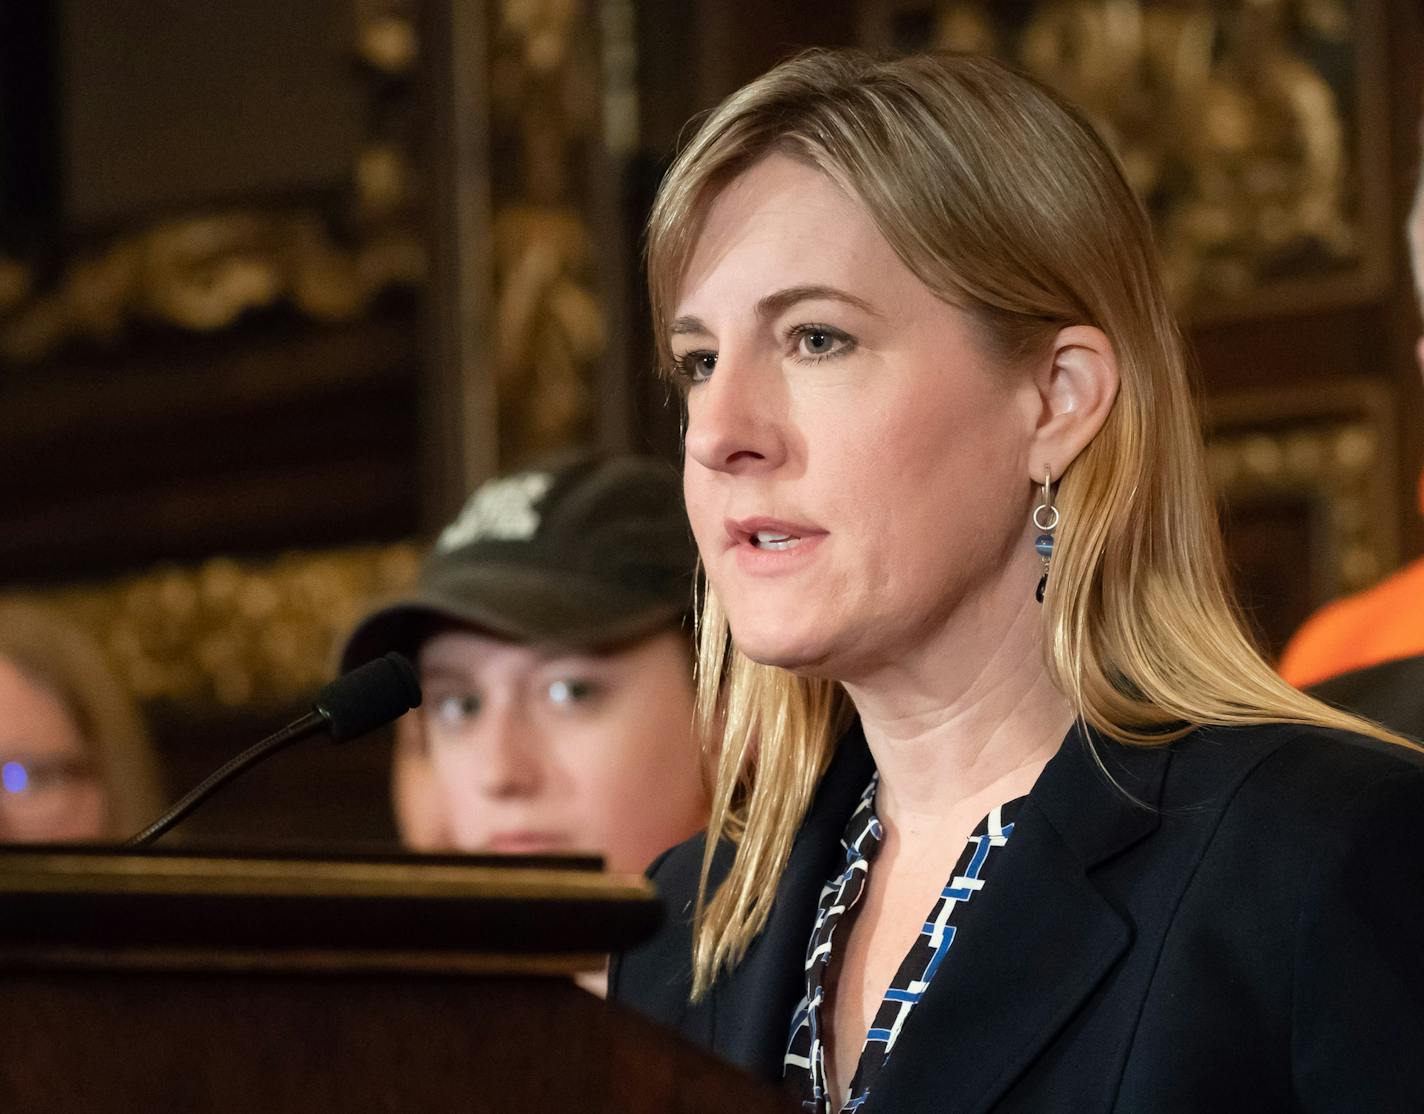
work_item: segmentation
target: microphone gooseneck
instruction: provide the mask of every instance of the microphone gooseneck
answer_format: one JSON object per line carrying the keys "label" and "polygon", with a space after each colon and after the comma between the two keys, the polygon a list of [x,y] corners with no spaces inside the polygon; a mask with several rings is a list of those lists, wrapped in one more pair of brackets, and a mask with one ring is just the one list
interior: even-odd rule
{"label": "microphone gooseneck", "polygon": [[390,722],[422,702],[416,673],[406,658],[392,651],[332,681],[318,692],[311,711],[238,755],[201,782],[149,826],[122,844],[129,849],[147,847],[188,815],[219,788],[276,751],[311,735],[326,732],[335,743],[354,739]]}

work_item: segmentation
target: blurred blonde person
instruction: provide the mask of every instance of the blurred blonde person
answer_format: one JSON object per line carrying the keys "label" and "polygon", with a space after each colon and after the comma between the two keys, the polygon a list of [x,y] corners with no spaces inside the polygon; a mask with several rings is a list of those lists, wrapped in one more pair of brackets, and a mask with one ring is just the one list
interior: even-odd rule
{"label": "blurred blonde person", "polygon": [[114,841],[133,833],[157,814],[160,804],[157,763],[139,711],[92,638],[47,609],[27,602],[0,602],[0,840],[11,842]]}

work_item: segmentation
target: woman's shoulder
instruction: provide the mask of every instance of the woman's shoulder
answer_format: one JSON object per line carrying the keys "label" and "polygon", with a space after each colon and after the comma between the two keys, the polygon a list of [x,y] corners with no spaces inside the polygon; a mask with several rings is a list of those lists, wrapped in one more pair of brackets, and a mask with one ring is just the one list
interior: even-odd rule
{"label": "woman's shoulder", "polygon": [[[691,982],[692,937],[696,898],[706,844],[705,831],[663,852],[645,872],[655,888],[662,911],[662,925],[652,938],[614,958],[610,972],[609,997],[622,1001],[663,1024],[675,1025],[686,1009]],[[730,864],[733,848],[725,843],[718,847],[708,887],[713,890]]]}
{"label": "woman's shoulder", "polygon": [[1205,803],[1210,800],[1239,811],[1270,812],[1275,819],[1293,815],[1316,823],[1377,795],[1415,798],[1424,814],[1424,752],[1374,738],[1325,727],[1284,723],[1264,723],[1246,726],[1202,728],[1174,744],[1168,796],[1175,804]]}
{"label": "woman's shoulder", "polygon": [[[693,903],[700,879],[708,834],[704,830],[663,852],[648,867],[646,875],[656,888],[668,916],[691,916]],[[725,845],[714,858],[711,880],[712,888],[730,863],[731,845]],[[725,858],[729,861],[725,864],[721,861]]]}

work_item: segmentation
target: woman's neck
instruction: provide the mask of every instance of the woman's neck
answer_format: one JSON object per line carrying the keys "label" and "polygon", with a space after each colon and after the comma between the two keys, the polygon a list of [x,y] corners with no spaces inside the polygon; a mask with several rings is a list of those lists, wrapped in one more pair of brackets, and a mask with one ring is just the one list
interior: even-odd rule
{"label": "woman's neck", "polygon": [[936,819],[967,805],[985,805],[982,811],[1026,792],[1059,746],[1074,717],[1070,704],[1049,680],[1044,663],[1041,610],[1027,592],[1025,602],[1000,622],[979,624],[980,630],[946,629],[915,653],[903,656],[890,667],[844,685],[855,706],[880,775],[877,807],[883,820],[906,834],[934,827]]}

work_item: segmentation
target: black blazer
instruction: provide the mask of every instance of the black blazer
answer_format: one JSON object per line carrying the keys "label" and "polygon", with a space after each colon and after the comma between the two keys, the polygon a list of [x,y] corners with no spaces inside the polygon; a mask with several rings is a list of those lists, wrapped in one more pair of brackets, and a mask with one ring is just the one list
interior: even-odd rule
{"label": "black blazer", "polygon": [[1367,717],[1413,738],[1424,739],[1424,654],[1395,660],[1346,673],[1320,683],[1309,690],[1317,698]]}
{"label": "black blazer", "polygon": [[[1117,782],[1151,807],[1136,806],[1108,783],[1075,730],[1047,766],[1016,820],[1015,832],[963,933],[908,1020],[863,1112],[1034,1112],[1419,1112],[1424,1111],[1424,766],[1404,751],[1315,729],[1273,726],[1201,730],[1166,748],[1140,749],[1094,741]],[[837,862],[844,825],[873,768],[863,736],[855,727],[841,742],[791,854],[766,927],[739,966],[696,1005],[689,1004],[691,907],[702,854],[702,836],[671,850],[650,871],[668,906],[669,919],[655,939],[614,961],[610,993],[758,1076],[778,1081],[820,887]],[[714,885],[731,863],[731,846],[718,848]]]}

